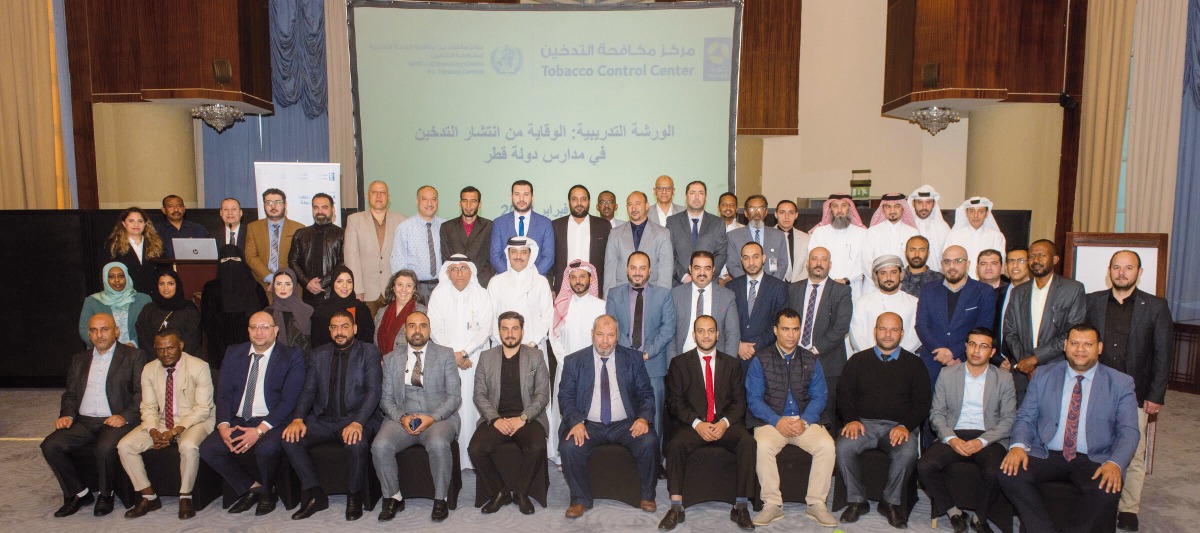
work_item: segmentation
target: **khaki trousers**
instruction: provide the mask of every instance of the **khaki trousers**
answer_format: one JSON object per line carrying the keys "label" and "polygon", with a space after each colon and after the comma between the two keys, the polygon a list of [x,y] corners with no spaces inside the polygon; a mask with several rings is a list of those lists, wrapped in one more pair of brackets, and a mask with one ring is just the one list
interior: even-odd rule
{"label": "khaki trousers", "polygon": [[800,436],[787,438],[780,434],[774,426],[765,425],[754,428],[754,437],[757,443],[757,457],[756,470],[761,490],[761,498],[765,504],[781,506],[780,478],[777,463],[777,455],[787,444],[795,445],[811,455],[812,460],[806,497],[806,504],[825,506],[835,465],[836,453],[835,442],[822,425],[814,424],[809,426]]}
{"label": "khaki trousers", "polygon": [[1125,480],[1118,507],[1119,512],[1138,513],[1140,506],[1140,500],[1146,473],[1146,463],[1145,459],[1146,449],[1146,435],[1148,420],[1148,415],[1142,407],[1138,409],[1138,419],[1140,438],[1137,449],[1125,473]]}
{"label": "khaki trousers", "polygon": [[[121,439],[117,446],[119,457],[123,467],[130,479],[134,489],[140,491],[151,486],[141,454],[153,447],[153,438],[149,435],[148,428],[138,427]],[[196,479],[200,461],[199,446],[212,431],[214,427],[212,419],[189,427],[176,439],[180,458],[180,467],[181,483],[179,489],[180,494],[191,493]],[[165,431],[166,427],[158,430]]]}

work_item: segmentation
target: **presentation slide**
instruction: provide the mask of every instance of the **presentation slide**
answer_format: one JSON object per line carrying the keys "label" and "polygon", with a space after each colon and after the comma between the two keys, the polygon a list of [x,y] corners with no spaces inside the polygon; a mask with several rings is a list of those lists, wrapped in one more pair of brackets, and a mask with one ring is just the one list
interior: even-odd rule
{"label": "presentation slide", "polygon": [[613,8],[513,5],[482,5],[366,2],[351,4],[352,60],[363,181],[382,180],[391,186],[393,210],[412,213],[416,188],[428,184],[439,189],[440,217],[457,217],[459,190],[471,184],[482,191],[481,215],[491,219],[510,210],[510,183],[521,178],[534,183],[535,210],[551,218],[567,215],[567,190],[577,182],[590,188],[593,206],[602,189],[616,193],[619,218],[625,219],[625,197],[636,189],[651,195],[655,179],[663,173],[675,179],[677,204],[684,204],[684,188],[689,181],[703,180],[708,188],[708,209],[715,212],[718,194],[729,190],[733,172],[740,3],[694,4],[643,4]]}

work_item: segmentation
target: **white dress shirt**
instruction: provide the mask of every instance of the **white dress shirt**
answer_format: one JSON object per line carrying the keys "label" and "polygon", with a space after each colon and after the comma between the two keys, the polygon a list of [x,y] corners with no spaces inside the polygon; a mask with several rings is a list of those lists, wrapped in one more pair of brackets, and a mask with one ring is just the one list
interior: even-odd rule
{"label": "white dress shirt", "polygon": [[[712,358],[710,359],[712,368],[714,385],[714,410],[715,408],[715,387],[717,359],[715,347],[711,352],[705,353],[697,349],[697,356],[699,360],[702,376],[704,375],[706,363],[704,359],[707,355]],[[691,426],[693,428],[705,421],[698,418],[692,421]],[[727,428],[731,425],[726,416],[719,420],[724,422]]]}
{"label": "white dress shirt", "polygon": [[[703,293],[698,292],[702,290],[696,286],[695,283],[688,283],[691,287],[689,302],[690,310],[690,319],[687,323],[694,325],[696,318],[698,318],[696,303],[698,298],[702,296],[705,315],[713,315],[712,300],[712,288],[711,284],[703,289]],[[686,339],[681,350],[685,352],[696,347],[694,336],[694,328],[689,327],[686,335]]]}
{"label": "white dress shirt", "polygon": [[140,263],[144,261],[144,245],[145,239],[140,243],[135,243],[130,237],[129,242],[130,246],[136,255]]}
{"label": "white dress shirt", "polygon": [[[815,321],[815,316],[810,318],[807,314],[808,303],[814,288],[814,282],[809,278],[804,294],[803,301],[799,303],[801,316],[801,338],[802,340],[806,321],[811,320]],[[820,303],[824,293],[825,284],[834,282],[828,278],[821,282],[819,287],[816,287],[817,291],[816,300],[814,304],[813,310],[814,316],[820,308]],[[813,349],[812,340],[816,338],[817,334],[814,323],[814,329],[808,345],[801,344],[801,347],[816,353]]]}
{"label": "white dress shirt", "polygon": [[[987,368],[977,377],[973,376],[968,368],[964,370],[964,376],[963,403],[961,407],[959,418],[954,426],[954,430],[977,430],[982,431],[986,430],[984,414],[984,396],[987,373]],[[987,442],[980,438],[986,447]],[[948,443],[950,438],[944,439]]]}
{"label": "white dress shirt", "polygon": [[115,343],[107,352],[103,353],[94,348],[84,393],[80,403],[79,414],[83,416],[102,418],[109,418],[112,414],[106,393],[107,378],[115,352]]}
{"label": "white dress shirt", "polygon": [[[616,364],[616,357],[615,352],[608,357],[607,372],[609,376],[611,411],[611,422],[616,422],[624,420],[628,417],[621,399],[619,383],[617,379]],[[593,348],[595,379],[591,402],[587,417],[588,421],[599,423],[601,419],[601,380],[602,358]]]}
{"label": "white dress shirt", "polygon": [[1031,326],[1033,345],[1034,349],[1038,347],[1038,340],[1044,309],[1054,276],[1052,274],[1048,279],[1044,287],[1039,288],[1036,279],[1030,281],[1032,290],[1031,295]]}
{"label": "white dress shirt", "polygon": [[240,224],[232,228],[226,227],[225,230],[225,236],[226,240],[223,244],[237,244],[238,233],[240,230]]}
{"label": "white dress shirt", "polygon": [[[248,417],[244,412],[239,415],[244,419],[267,417],[270,413],[265,398],[265,377],[267,374],[268,365],[275,345],[274,342],[270,347],[263,352],[263,356],[259,361],[259,366],[255,385],[252,412]],[[247,372],[247,379],[249,376],[249,372],[254,363],[254,350],[252,346],[247,356],[250,357],[250,362]],[[245,390],[238,404],[238,411],[240,412],[246,401],[246,392]],[[272,427],[268,422],[267,427]]]}
{"label": "white dress shirt", "polygon": [[574,217],[569,217],[567,224],[567,255],[568,262],[575,260],[579,260],[591,262],[590,253],[590,218],[584,217],[581,223],[576,221]]}
{"label": "white dress shirt", "polygon": [[[530,210],[524,213],[513,211],[514,217],[513,216],[514,231],[516,236],[529,236],[532,210],[531,208]],[[524,224],[524,232],[522,233],[520,226],[522,222],[522,217]],[[436,232],[435,237],[438,235]]]}

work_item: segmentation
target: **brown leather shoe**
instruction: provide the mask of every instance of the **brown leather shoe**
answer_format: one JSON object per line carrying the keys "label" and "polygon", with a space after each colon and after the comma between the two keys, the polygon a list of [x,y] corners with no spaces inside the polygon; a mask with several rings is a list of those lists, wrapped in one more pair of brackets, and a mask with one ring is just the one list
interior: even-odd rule
{"label": "brown leather shoe", "polygon": [[178,501],[178,519],[185,520],[195,517],[196,513],[191,498],[180,498]]}
{"label": "brown leather shoe", "polygon": [[134,507],[126,511],[124,516],[127,518],[139,518],[155,510],[161,509],[162,505],[161,498],[156,498],[152,500],[142,497]]}
{"label": "brown leather shoe", "polygon": [[646,512],[650,512],[651,513],[656,512],[657,508],[655,501],[642,500],[639,505],[640,509]]}
{"label": "brown leather shoe", "polygon": [[574,519],[578,518],[583,515],[587,508],[581,504],[573,504],[568,507],[565,513],[566,518]]}

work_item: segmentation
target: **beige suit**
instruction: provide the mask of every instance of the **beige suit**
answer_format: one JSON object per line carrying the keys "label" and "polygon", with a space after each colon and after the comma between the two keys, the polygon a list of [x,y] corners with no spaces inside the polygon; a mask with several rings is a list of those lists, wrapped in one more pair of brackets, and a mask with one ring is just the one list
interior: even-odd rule
{"label": "beige suit", "polygon": [[[247,264],[268,295],[272,294],[269,285],[263,280],[269,275],[274,273],[267,268],[270,257],[270,240],[268,222],[265,218],[248,223],[245,228],[246,234],[245,259]],[[281,233],[279,244],[279,267],[286,267],[293,237],[296,231],[304,227],[301,223],[285,218]]]}
{"label": "beige suit", "polygon": [[373,215],[369,210],[352,214],[347,217],[344,240],[344,260],[347,267],[353,272],[355,279],[355,293],[365,296],[365,301],[370,302],[378,299],[387,288],[385,287],[391,274],[390,260],[396,227],[408,217],[388,210],[384,220],[385,234],[382,247],[377,239]]}
{"label": "beige suit", "polygon": [[[209,364],[184,352],[175,367],[175,399],[176,412],[174,425],[186,428],[177,440],[180,456],[181,482],[180,493],[190,493],[195,481],[199,465],[199,444],[213,431],[215,424],[214,390]],[[153,446],[153,439],[148,432],[152,427],[161,432],[169,430],[164,424],[165,386],[167,377],[165,369],[157,359],[145,365],[141,375],[142,396],[141,411],[141,424],[122,438],[117,447],[121,462],[135,489],[140,491],[150,486],[141,454]]]}

